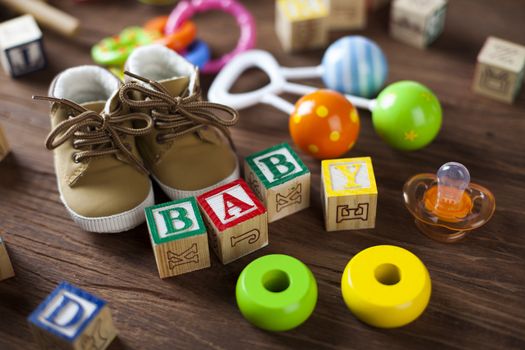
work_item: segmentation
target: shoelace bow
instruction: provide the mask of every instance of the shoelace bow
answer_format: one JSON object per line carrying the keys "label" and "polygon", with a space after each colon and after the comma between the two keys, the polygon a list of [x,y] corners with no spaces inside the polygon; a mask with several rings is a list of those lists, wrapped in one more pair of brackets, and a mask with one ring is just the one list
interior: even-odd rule
{"label": "shoelace bow", "polygon": [[[148,173],[141,160],[133,154],[129,145],[123,142],[122,138],[126,135],[135,136],[139,136],[147,134],[153,130],[153,121],[147,114],[141,113],[131,113],[119,115],[116,112],[108,114],[104,112],[100,113],[89,110],[82,106],[70,100],[45,96],[33,96],[33,99],[50,101],[64,105],[70,108],[73,112],[69,118],[59,123],[49,134],[46,140],[46,147],[50,150],[57,148],[68,140],[73,138],[73,148],[80,150],[73,155],[73,161],[78,162],[94,157],[98,157],[113,154],[122,153],[130,160],[131,164],[135,166],[143,172]],[[143,128],[127,127],[122,125],[123,122],[132,122],[137,121],[142,121],[146,124]]]}
{"label": "shoelace bow", "polygon": [[[160,143],[167,142],[183,135],[194,132],[207,126],[213,127],[219,130],[228,140],[233,148],[235,147],[229,132],[227,128],[236,124],[239,118],[239,114],[235,109],[221,104],[203,101],[199,100],[199,94],[197,93],[184,97],[175,96],[171,96],[168,90],[159,83],[126,71],[125,74],[147,84],[146,86],[135,81],[124,84],[119,91],[120,100],[125,104],[134,108],[141,108],[150,109],[156,128],[159,132],[156,140]],[[137,100],[133,99],[133,94],[137,92],[141,94],[141,99]],[[221,117],[224,113],[225,118]],[[167,111],[167,113],[160,112]]]}

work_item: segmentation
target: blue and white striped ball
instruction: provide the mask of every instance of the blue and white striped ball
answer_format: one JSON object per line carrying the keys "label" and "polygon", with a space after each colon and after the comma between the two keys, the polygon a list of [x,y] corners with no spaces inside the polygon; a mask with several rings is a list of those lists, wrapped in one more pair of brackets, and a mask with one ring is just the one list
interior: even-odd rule
{"label": "blue and white striped ball", "polygon": [[344,93],[369,98],[375,96],[384,84],[388,73],[388,65],[385,57],[379,46],[371,40],[361,36],[347,36],[337,40],[329,46],[324,55],[322,61],[323,73],[322,78],[326,86],[330,89]]}

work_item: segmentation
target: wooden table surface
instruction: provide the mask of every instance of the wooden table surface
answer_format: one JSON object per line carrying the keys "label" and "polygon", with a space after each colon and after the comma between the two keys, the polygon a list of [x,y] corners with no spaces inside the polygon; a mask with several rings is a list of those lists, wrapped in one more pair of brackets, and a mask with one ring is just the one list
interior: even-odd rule
{"label": "wooden table surface", "polygon": [[[152,8],[133,1],[100,1],[79,5],[66,0],[50,2],[82,19],[83,33],[72,41],[45,31],[45,41],[49,62],[47,70],[13,81],[0,72],[0,121],[14,150],[0,165],[0,235],[5,239],[17,276],[0,283],[0,349],[31,349],[35,347],[25,318],[63,279],[109,301],[120,335],[110,349],[227,349],[232,348],[371,349],[444,348],[467,349],[525,349],[525,237],[524,233],[525,181],[525,91],[510,106],[472,94],[471,86],[477,55],[487,35],[495,35],[525,45],[525,2],[512,0],[450,0],[444,34],[428,50],[419,50],[392,40],[387,34],[388,8],[372,14],[367,29],[360,32],[378,42],[386,54],[390,65],[389,82],[405,79],[417,80],[431,88],[438,95],[444,110],[443,128],[437,139],[422,151],[404,153],[388,148],[374,132],[368,112],[361,112],[362,130],[358,143],[347,156],[372,156],[379,191],[376,229],[328,233],[324,231],[319,192],[320,162],[300,154],[312,171],[312,203],[310,208],[269,225],[270,246],[224,267],[214,256],[211,268],[165,280],[159,279],[145,224],[123,234],[101,235],[83,232],[72,222],[59,200],[50,152],[43,147],[49,129],[48,104],[31,102],[31,94],[45,94],[53,76],[67,67],[91,63],[89,52],[92,43],[129,25],[142,23],[156,14],[167,13],[170,8]],[[372,328],[356,320],[345,306],[340,293],[340,276],[349,259],[362,249],[379,244],[393,244],[409,249],[426,264],[432,279],[432,296],[426,312],[413,323],[400,329],[384,330]],[[446,245],[432,241],[419,233],[403,203],[401,191],[404,182],[412,175],[423,172],[434,172],[446,161],[459,161],[469,168],[473,181],[490,188],[497,198],[497,209],[492,221],[458,244]],[[270,333],[254,328],[242,318],[235,304],[234,288],[237,278],[244,266],[257,257],[271,253],[283,253],[297,257],[311,268],[318,282],[319,294],[317,308],[309,320],[296,330],[283,333]],[[258,106],[242,111],[240,123],[232,131],[241,159],[253,152],[289,139],[286,115],[269,107]],[[244,1],[257,17],[258,46],[274,53],[282,64],[297,66],[318,65],[323,51],[288,56],[281,49],[273,29],[274,1]],[[223,53],[236,42],[237,31],[232,20],[226,15],[212,13],[198,17],[200,35]],[[266,79],[262,73],[250,72],[235,88],[241,90],[261,86]],[[156,188],[157,203],[168,199]],[[203,77],[204,87],[208,87],[213,77]],[[0,20],[10,16],[1,9]],[[332,33],[332,40],[346,33]]]}

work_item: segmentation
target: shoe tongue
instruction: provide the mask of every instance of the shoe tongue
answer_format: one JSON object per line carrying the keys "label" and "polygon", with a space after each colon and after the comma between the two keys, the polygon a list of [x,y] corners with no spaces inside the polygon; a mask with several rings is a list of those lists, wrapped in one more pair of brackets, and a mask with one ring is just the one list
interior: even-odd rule
{"label": "shoe tongue", "polygon": [[167,89],[171,96],[179,96],[187,89],[190,80],[188,76],[181,76],[183,77],[178,77],[159,81],[159,82],[163,87]]}
{"label": "shoe tongue", "polygon": [[86,102],[81,104],[81,106],[89,110],[91,110],[97,113],[101,113],[104,108],[106,104],[106,101],[89,101],[91,102]]}

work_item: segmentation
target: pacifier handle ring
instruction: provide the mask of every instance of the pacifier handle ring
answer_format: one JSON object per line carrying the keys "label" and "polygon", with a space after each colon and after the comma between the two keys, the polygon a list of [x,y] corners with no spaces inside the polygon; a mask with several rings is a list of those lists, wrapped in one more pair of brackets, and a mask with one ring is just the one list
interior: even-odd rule
{"label": "pacifier handle ring", "polygon": [[233,58],[240,53],[250,49],[255,46],[256,35],[255,20],[248,10],[241,4],[234,0],[193,0],[191,1],[183,0],[174,8],[170,15],[165,28],[165,33],[170,34],[174,32],[187,20],[197,13],[204,12],[211,10],[218,10],[228,13],[234,17],[240,29],[240,36],[236,47],[230,52],[217,59],[209,61],[204,67],[202,71],[205,73],[216,73]]}

